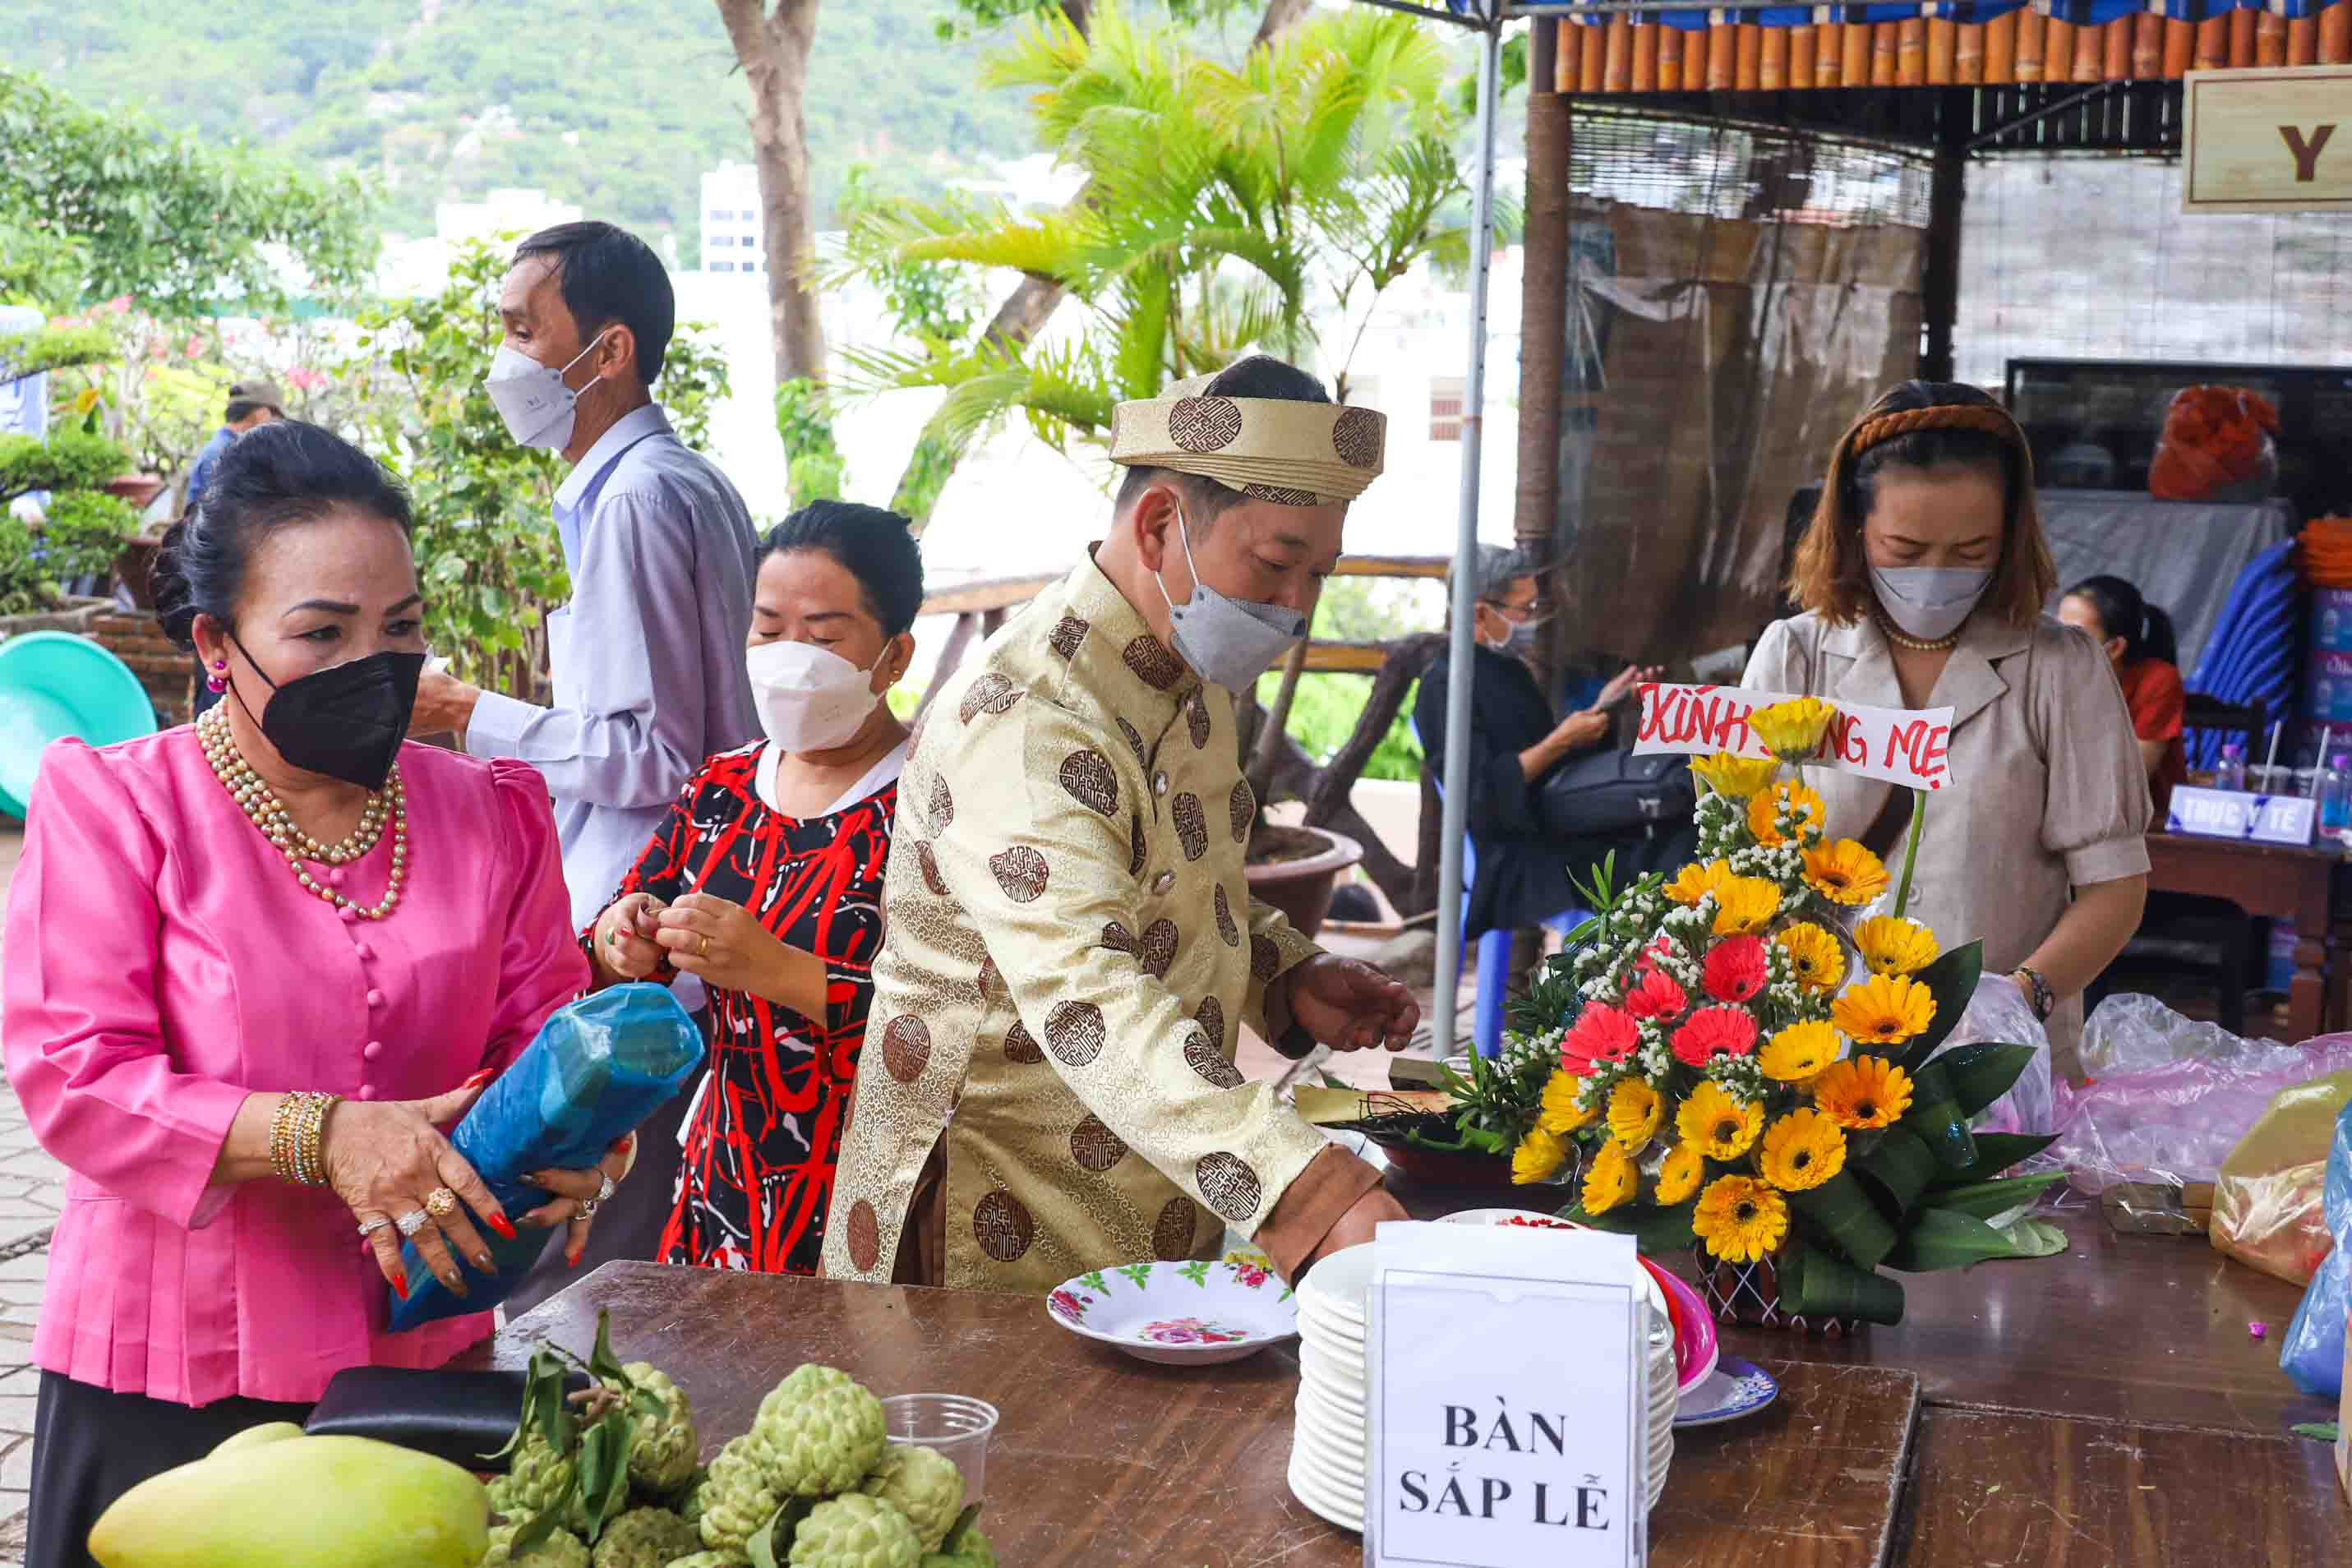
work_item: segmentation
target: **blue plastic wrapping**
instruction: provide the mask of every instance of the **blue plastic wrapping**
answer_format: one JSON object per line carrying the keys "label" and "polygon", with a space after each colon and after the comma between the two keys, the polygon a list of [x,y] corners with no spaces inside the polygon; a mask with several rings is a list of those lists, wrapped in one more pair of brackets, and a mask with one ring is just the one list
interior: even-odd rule
{"label": "blue plastic wrapping", "polygon": [[[512,1065],[490,1084],[450,1137],[510,1217],[527,1214],[551,1201],[548,1194],[518,1179],[526,1172],[587,1169],[597,1164],[614,1142],[635,1130],[681,1089],[704,1058],[704,1039],[691,1017],[664,986],[638,983],[606,989],[556,1011]],[[391,1327],[401,1331],[447,1317],[488,1310],[516,1289],[547,1245],[549,1231],[520,1226],[515,1240],[502,1239],[476,1220],[497,1269],[489,1276],[457,1259],[468,1293],[460,1299],[428,1270],[412,1242],[404,1247],[403,1262],[411,1294],[391,1300]]]}
{"label": "blue plastic wrapping", "polygon": [[2284,1339],[2281,1353],[2281,1367],[2301,1390],[2333,1402],[2341,1397],[2345,1358],[2347,1308],[2352,1302],[2352,1105],[2347,1105],[2336,1121],[2326,1166],[2322,1201],[2324,1220],[2336,1245],[2314,1276]]}

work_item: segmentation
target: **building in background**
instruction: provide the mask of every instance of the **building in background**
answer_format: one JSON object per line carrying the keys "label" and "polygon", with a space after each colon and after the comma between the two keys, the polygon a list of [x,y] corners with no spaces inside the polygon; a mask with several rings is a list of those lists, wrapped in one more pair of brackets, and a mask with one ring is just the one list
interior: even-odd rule
{"label": "building in background", "polygon": [[446,201],[436,205],[435,234],[422,238],[386,233],[380,252],[376,276],[377,291],[393,298],[414,298],[436,292],[446,284],[456,249],[469,241],[497,242],[504,237],[528,235],[558,224],[578,221],[585,215],[579,205],[559,200],[537,187],[503,187],[491,189],[479,201]]}
{"label": "building in background", "polygon": [[765,268],[761,198],[757,170],[752,164],[730,161],[701,175],[700,226],[702,268],[710,273],[763,273]]}

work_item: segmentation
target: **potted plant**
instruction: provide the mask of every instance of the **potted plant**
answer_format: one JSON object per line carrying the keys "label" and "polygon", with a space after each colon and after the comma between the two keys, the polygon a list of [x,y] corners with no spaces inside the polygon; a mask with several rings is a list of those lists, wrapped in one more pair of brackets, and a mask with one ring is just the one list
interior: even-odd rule
{"label": "potted plant", "polygon": [[1301,934],[1312,939],[1328,913],[1339,876],[1364,859],[1364,847],[1355,839],[1322,827],[1272,825],[1265,817],[1265,805],[1272,795],[1273,776],[1280,757],[1309,640],[1302,639],[1292,650],[1272,705],[1264,711],[1253,738],[1246,722],[1242,728],[1245,776],[1256,811],[1245,853],[1244,874],[1253,898],[1280,910]]}

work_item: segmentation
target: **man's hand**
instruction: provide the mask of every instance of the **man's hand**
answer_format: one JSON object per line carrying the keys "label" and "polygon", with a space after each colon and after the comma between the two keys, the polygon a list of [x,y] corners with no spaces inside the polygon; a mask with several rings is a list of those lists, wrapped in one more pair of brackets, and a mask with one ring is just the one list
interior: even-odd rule
{"label": "man's hand", "polygon": [[1286,1003],[1291,1018],[1319,1042],[1338,1051],[1381,1047],[1393,1051],[1405,1048],[1420,1022],[1420,1006],[1406,988],[1377,970],[1353,960],[1320,953],[1286,974]]}
{"label": "man's hand", "polygon": [[[1410,1219],[1406,1210],[1383,1188],[1376,1187],[1365,1193],[1344,1213],[1298,1270],[1302,1277],[1318,1261],[1346,1248],[1375,1240],[1376,1226],[1382,1222]],[[1287,1282],[1296,1287],[1297,1279]]]}
{"label": "man's hand", "polygon": [[453,734],[463,741],[480,693],[479,689],[442,671],[429,669],[421,674],[408,728],[410,736]]}

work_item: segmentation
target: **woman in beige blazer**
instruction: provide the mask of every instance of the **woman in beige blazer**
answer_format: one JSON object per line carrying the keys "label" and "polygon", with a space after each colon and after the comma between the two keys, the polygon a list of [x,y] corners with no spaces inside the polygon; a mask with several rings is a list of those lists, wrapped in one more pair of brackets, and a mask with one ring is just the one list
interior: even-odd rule
{"label": "woman in beige blazer", "polygon": [[[2054,1069],[2078,1080],[2083,991],[2132,936],[2145,903],[2151,798],[2123,695],[2103,651],[2084,634],[2041,612],[2057,580],[2035,508],[2031,458],[2022,432],[1994,399],[1969,385],[1909,382],[1883,395],[1838,443],[1818,511],[1796,554],[1790,594],[1805,613],[1768,626],[1747,667],[1745,687],[1890,708],[1951,707],[1953,789],[1936,795],[1927,814],[1909,910],[1951,944],[1981,937],[1987,973],[2009,973],[2049,1029]],[[1833,828],[1895,859],[1909,823],[1910,792],[1849,774],[1812,776],[1826,799]]]}

